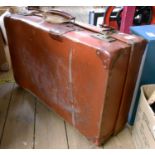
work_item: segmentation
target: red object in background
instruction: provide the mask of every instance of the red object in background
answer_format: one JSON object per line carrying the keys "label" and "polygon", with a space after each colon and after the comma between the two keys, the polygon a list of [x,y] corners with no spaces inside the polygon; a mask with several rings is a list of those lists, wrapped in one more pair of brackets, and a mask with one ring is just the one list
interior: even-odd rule
{"label": "red object in background", "polygon": [[155,6],[152,6],[152,13],[153,15],[151,20],[151,24],[155,24]]}
{"label": "red object in background", "polygon": [[135,12],[136,7],[132,6],[127,6],[123,8],[122,14],[121,18],[120,31],[126,33],[130,33],[130,26],[132,26]]}
{"label": "red object in background", "polygon": [[[129,27],[133,25],[135,26],[138,25],[142,25],[155,24],[155,6],[136,6],[138,7],[130,6],[126,6],[122,8],[119,9],[118,8],[119,7],[113,6],[111,6],[107,8],[104,18],[103,24],[105,24],[114,28],[121,31],[122,32],[129,33]],[[114,13],[114,8],[119,10],[115,13],[115,15],[113,15]]]}
{"label": "red object in background", "polygon": [[105,24],[114,28],[118,29],[117,23],[115,19],[115,21],[110,20],[111,15],[113,10],[114,10],[115,6],[111,6],[107,8],[104,18],[103,24]]}

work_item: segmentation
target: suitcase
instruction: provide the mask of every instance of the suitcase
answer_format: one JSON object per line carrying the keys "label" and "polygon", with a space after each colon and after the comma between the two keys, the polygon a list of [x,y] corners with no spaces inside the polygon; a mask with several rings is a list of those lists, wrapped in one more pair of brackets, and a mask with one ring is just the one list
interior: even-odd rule
{"label": "suitcase", "polygon": [[155,25],[146,25],[142,26],[136,26],[131,27],[131,31],[132,33],[142,37],[148,41],[147,47],[146,48],[145,53],[143,57],[143,60],[141,64],[141,68],[139,73],[139,77],[137,81],[135,90],[134,91],[134,97],[133,97],[131,106],[128,119],[128,123],[131,125],[135,124],[134,123],[135,117],[137,111],[138,103],[140,96],[140,88],[142,85],[149,84],[155,84],[155,60],[154,62],[155,56],[155,51],[154,53],[155,47]]}
{"label": "suitcase", "polygon": [[[71,124],[76,128],[91,141],[97,145],[100,145],[108,139],[114,132],[116,122],[121,104],[122,96],[127,78],[131,80],[128,71],[131,57],[136,55],[132,53],[137,53],[140,57],[136,58],[139,63],[145,45],[145,41],[141,38],[114,31],[112,28],[108,27],[98,28],[74,21],[75,18],[68,14],[57,10],[51,10],[51,11],[44,13],[32,11],[26,14],[13,14],[4,18],[9,45],[15,80],[19,85],[32,93],[42,101],[50,108],[57,112],[62,118]],[[137,49],[132,45],[136,44],[136,48]],[[130,98],[126,98],[127,101]]]}

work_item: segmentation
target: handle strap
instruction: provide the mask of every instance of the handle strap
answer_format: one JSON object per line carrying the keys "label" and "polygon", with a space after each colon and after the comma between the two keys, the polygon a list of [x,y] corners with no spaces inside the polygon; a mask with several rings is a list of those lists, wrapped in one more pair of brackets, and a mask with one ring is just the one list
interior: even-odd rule
{"label": "handle strap", "polygon": [[52,17],[52,15],[56,15],[58,19],[59,15],[61,17],[59,18],[64,18],[61,23],[69,22],[76,19],[75,18],[75,17],[70,14],[63,11],[55,10],[44,11],[37,9],[33,10],[30,10],[32,11],[26,14],[22,14],[25,16],[38,16],[44,18],[44,20],[50,22],[50,21],[53,22]]}

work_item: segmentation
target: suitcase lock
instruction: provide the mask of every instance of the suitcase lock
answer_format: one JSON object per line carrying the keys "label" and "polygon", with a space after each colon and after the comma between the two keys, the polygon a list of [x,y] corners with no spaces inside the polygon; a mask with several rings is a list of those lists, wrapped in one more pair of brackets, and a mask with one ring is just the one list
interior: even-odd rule
{"label": "suitcase lock", "polygon": [[111,37],[111,36],[106,33],[94,33],[96,34],[92,34],[92,36],[98,39],[106,41],[111,42],[115,41],[116,39]]}
{"label": "suitcase lock", "polygon": [[112,42],[116,40],[116,39],[110,36],[114,33],[116,33],[116,30],[113,28],[106,25],[100,25],[100,26],[102,30],[99,32],[92,35],[92,36],[101,40],[106,40],[104,41]]}

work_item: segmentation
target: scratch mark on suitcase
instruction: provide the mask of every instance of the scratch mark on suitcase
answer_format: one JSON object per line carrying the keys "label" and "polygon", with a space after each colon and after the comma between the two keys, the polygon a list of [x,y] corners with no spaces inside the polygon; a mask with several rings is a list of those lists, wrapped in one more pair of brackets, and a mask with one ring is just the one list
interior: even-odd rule
{"label": "scratch mark on suitcase", "polygon": [[72,79],[72,59],[73,49],[71,48],[69,52],[69,72],[68,70],[69,78],[69,92],[72,106],[72,123],[74,127],[75,125],[75,114],[74,99],[73,94]]}
{"label": "scratch mark on suitcase", "polygon": [[71,104],[73,104],[73,93],[72,80],[72,55],[73,49],[70,49],[69,54],[69,64],[68,68],[69,66],[68,70],[69,84],[69,97],[71,101]]}
{"label": "scratch mark on suitcase", "polygon": [[72,83],[72,55],[73,49],[71,49],[69,53],[69,83]]}

